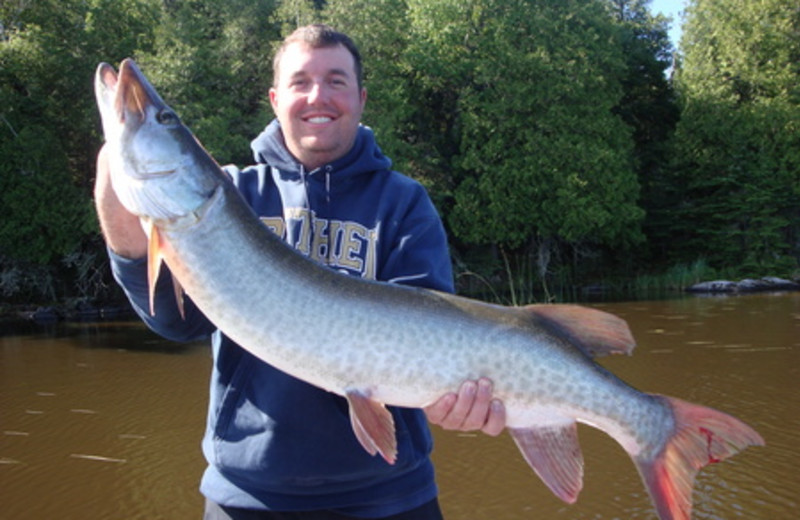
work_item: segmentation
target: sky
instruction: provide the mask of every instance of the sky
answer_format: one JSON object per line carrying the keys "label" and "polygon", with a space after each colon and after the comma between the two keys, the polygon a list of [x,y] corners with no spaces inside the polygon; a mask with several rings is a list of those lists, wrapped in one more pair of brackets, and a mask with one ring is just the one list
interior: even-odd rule
{"label": "sky", "polygon": [[682,21],[680,13],[686,5],[686,0],[651,0],[650,9],[653,14],[661,13],[672,17],[671,27],[669,33],[670,39],[674,47],[678,46],[680,40],[681,32],[680,26]]}

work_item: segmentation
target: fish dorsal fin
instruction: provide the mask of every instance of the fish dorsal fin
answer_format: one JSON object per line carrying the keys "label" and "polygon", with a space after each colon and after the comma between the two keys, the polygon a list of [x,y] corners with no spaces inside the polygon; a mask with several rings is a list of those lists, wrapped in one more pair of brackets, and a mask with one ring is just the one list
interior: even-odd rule
{"label": "fish dorsal fin", "polygon": [[352,428],[357,438],[366,451],[372,455],[378,453],[390,464],[394,464],[397,457],[397,444],[393,417],[384,404],[372,399],[363,391],[356,389],[348,389],[345,393],[348,402]]}
{"label": "fish dorsal fin", "polygon": [[567,503],[575,503],[582,488],[583,480],[583,456],[578,442],[577,431],[577,424],[573,421],[561,425],[533,428],[510,428],[508,429],[526,461],[553,493],[559,498]]}
{"label": "fish dorsal fin", "polygon": [[522,307],[522,311],[534,317],[536,321],[561,334],[565,335],[588,356],[592,357],[610,354],[630,354],[635,346],[635,341],[626,321],[612,314],[592,308],[576,305],[535,304]]}

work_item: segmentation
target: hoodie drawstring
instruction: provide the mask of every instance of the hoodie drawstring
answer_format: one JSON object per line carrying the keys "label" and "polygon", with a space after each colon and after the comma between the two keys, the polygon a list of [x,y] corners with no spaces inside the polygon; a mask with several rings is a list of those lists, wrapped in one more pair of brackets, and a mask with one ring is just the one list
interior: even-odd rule
{"label": "hoodie drawstring", "polygon": [[[325,167],[325,176],[326,198],[326,204],[329,210],[331,202],[331,175],[333,168],[330,164]],[[331,234],[329,228],[327,235],[327,259],[326,261],[327,265],[331,265],[331,255],[332,243]]]}

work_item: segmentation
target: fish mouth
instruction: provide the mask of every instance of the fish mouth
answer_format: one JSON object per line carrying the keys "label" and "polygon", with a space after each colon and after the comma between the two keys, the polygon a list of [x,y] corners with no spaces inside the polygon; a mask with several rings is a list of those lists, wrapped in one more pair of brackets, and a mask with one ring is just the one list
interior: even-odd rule
{"label": "fish mouth", "polygon": [[153,107],[160,109],[166,106],[158,94],[141,72],[136,64],[132,59],[128,58],[121,62],[118,73],[109,63],[101,63],[96,70],[96,85],[101,88],[96,89],[99,104],[104,107],[107,113],[113,111],[116,117],[117,122],[122,123],[128,122],[131,117],[140,122],[145,120],[148,107]]}
{"label": "fish mouth", "polygon": [[121,63],[117,86],[117,94],[115,102],[115,107],[121,120],[125,120],[127,115],[132,115],[136,117],[138,121],[143,121],[146,117],[146,107],[154,103],[148,94],[146,81],[133,61],[126,60]]}
{"label": "fish mouth", "polygon": [[99,64],[96,73],[96,83],[101,86],[104,92],[115,92],[118,81],[118,75],[114,67],[107,63],[104,62]]}

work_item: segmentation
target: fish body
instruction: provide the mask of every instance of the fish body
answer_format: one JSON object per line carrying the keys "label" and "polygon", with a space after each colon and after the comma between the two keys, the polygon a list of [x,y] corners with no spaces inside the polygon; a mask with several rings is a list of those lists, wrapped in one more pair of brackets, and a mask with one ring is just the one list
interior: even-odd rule
{"label": "fish body", "polygon": [[752,428],[724,413],[668,397],[647,394],[633,389],[591,359],[596,354],[629,353],[635,344],[625,321],[601,311],[572,305],[499,306],[436,291],[365,280],[337,273],[303,257],[262,224],[224,173],[160,97],[131,60],[125,60],[118,73],[107,63],[97,67],[95,88],[111,164],[112,186],[126,209],[139,216],[148,233],[151,292],[162,260],[182,290],[216,326],[242,347],[284,372],[347,398],[354,433],[367,451],[394,463],[397,447],[391,415],[384,406],[424,407],[467,380],[486,376],[494,382],[494,396],[505,402],[508,429],[528,463],[559,498],[574,503],[582,486],[583,462],[577,438],[577,421],[602,429],[620,443],[636,464],[662,520],[690,518],[692,484],[697,470],[709,462],[717,462],[750,445],[763,445],[763,440]]}

